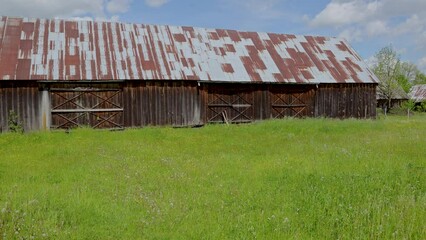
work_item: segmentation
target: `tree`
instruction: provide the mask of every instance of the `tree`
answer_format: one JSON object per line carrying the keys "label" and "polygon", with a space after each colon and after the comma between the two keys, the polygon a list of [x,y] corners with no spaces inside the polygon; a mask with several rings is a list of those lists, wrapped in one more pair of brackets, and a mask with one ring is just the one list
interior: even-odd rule
{"label": "tree", "polygon": [[412,82],[403,74],[399,74],[401,75],[397,76],[397,81],[400,86],[401,86],[405,93],[408,93],[410,90],[412,86]]}
{"label": "tree", "polygon": [[403,103],[405,104],[401,105],[407,110],[407,115],[409,119],[410,117],[410,112],[414,110],[416,105],[414,101],[410,99],[411,100],[409,100]]}
{"label": "tree", "polygon": [[417,75],[420,71],[419,70],[415,64],[408,62],[402,62],[400,66],[400,75],[405,77],[408,81],[412,83],[415,79]]}
{"label": "tree", "polygon": [[401,63],[400,59],[398,55],[392,46],[388,46],[381,49],[375,56],[377,61],[373,67],[373,71],[379,79],[378,92],[379,96],[380,96],[387,100],[385,112],[391,107],[391,100],[397,96],[400,89],[400,85],[397,78],[401,75]]}
{"label": "tree", "polygon": [[422,84],[426,84],[426,75],[423,73],[419,71],[416,75],[415,79],[414,80],[413,85]]}
{"label": "tree", "polygon": [[397,80],[399,84],[406,93],[409,93],[410,90],[412,86],[413,86],[417,76],[421,73],[415,64],[408,62],[401,62],[400,67],[399,75],[397,78]]}

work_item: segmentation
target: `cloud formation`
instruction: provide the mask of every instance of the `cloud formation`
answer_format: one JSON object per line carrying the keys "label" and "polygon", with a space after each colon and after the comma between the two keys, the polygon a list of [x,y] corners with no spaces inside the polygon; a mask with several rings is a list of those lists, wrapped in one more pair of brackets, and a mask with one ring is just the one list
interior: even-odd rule
{"label": "cloud formation", "polygon": [[407,53],[417,57],[416,62],[424,72],[426,69],[426,59],[422,56],[421,52],[426,52],[426,16],[426,0],[406,0],[402,1],[398,0],[331,0],[323,10],[308,20],[309,27],[318,28],[330,28],[337,32],[339,37],[345,38],[351,42],[362,42],[372,40],[377,40],[386,44],[395,44],[398,50],[403,46],[408,46]]}
{"label": "cloud formation", "polygon": [[366,23],[380,19],[390,19],[398,17],[404,17],[414,15],[412,14],[426,13],[426,1],[422,0],[406,0],[402,2],[399,0],[332,0],[320,13],[315,16],[311,22],[311,25],[316,27],[327,26],[341,26],[360,23]]}
{"label": "cloud formation", "polygon": [[[310,26],[315,28],[320,27],[331,27],[337,29],[343,29],[340,35],[349,37],[349,40],[360,40],[364,37],[372,37],[384,35],[395,36],[399,36],[403,34],[412,33],[419,35],[426,32],[426,19],[418,16],[426,16],[426,1],[422,0],[405,0],[403,3],[398,0],[332,0],[328,5],[309,22]],[[356,34],[348,34],[350,32]]]}
{"label": "cloud formation", "polygon": [[9,16],[37,17],[46,18],[53,18],[60,17],[58,18],[81,17],[91,17],[101,19],[106,19],[110,14],[114,14],[127,12],[131,3],[131,0],[89,0],[91,1],[83,0],[45,0],[41,1],[27,0],[0,0],[0,15]]}

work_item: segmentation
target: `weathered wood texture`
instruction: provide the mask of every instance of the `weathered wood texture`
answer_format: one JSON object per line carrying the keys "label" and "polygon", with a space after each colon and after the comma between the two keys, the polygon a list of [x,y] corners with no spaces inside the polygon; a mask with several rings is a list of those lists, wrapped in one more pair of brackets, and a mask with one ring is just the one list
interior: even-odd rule
{"label": "weathered wood texture", "polygon": [[271,114],[271,118],[298,117],[314,117],[315,97],[315,85],[269,85],[268,91],[270,98],[270,103],[266,106],[270,107]]}
{"label": "weathered wood texture", "polygon": [[42,88],[50,92],[51,128],[70,128],[88,126],[95,128],[123,128],[122,90],[121,83],[107,83],[95,82],[89,83],[71,82],[69,83],[51,83],[43,84]]}
{"label": "weathered wood texture", "polygon": [[43,129],[42,114],[42,92],[48,91],[49,96],[47,100],[48,112],[52,128],[66,128],[85,125],[97,128],[140,127],[151,125],[189,126],[211,123],[240,123],[273,118],[296,117],[366,118],[374,118],[376,114],[376,86],[372,84],[322,84],[316,85],[284,84],[264,84],[212,83],[199,83],[195,81],[129,81],[117,83],[44,83],[16,81],[12,82],[4,81],[0,83],[0,126],[4,132],[7,128],[7,118],[10,110],[14,110],[18,115],[26,130],[34,130]]}
{"label": "weathered wood texture", "polygon": [[206,100],[203,108],[206,112],[206,118],[203,122],[212,123],[220,123],[224,122],[241,123],[254,121],[256,118],[255,112],[258,110],[255,99],[258,93],[254,87],[250,85],[226,84],[219,85],[213,84],[207,84],[204,88]]}
{"label": "weathered wood texture", "polygon": [[203,84],[203,97],[205,101],[202,108],[206,111],[204,123],[221,123],[225,122],[238,123],[249,122],[272,118],[297,117],[309,117],[314,115],[314,107],[315,85],[300,85],[266,84]]}
{"label": "weathered wood texture", "polygon": [[202,124],[201,119],[200,99],[196,81],[137,81],[127,81],[123,89],[124,107],[124,125],[127,127],[136,127],[152,125],[190,126]]}
{"label": "weathered wood texture", "polygon": [[0,132],[4,131],[8,131],[8,120],[9,112],[12,110],[18,115],[19,119],[23,126],[25,131],[34,130],[40,129],[40,109],[41,95],[39,89],[38,84],[34,82],[22,81],[0,81]]}
{"label": "weathered wood texture", "polygon": [[122,89],[120,84],[54,84],[49,86],[51,105],[51,114],[52,118],[51,125],[52,128],[69,128],[85,126],[89,126],[95,128],[123,128],[123,108]]}
{"label": "weathered wood texture", "polygon": [[376,84],[320,84],[316,92],[315,105],[315,116],[318,117],[345,118],[376,118]]}

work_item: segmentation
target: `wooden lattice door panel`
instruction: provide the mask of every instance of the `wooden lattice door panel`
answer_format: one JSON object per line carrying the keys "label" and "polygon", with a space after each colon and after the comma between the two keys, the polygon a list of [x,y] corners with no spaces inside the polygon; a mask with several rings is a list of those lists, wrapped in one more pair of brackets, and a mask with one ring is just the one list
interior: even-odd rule
{"label": "wooden lattice door panel", "polygon": [[297,117],[303,117],[312,116],[313,91],[312,89],[307,91],[293,91],[271,92],[271,112],[272,118]]}
{"label": "wooden lattice door panel", "polygon": [[84,88],[74,88],[72,89],[51,89],[51,98],[52,128],[70,128],[86,126],[94,128],[123,128],[122,89],[106,89]]}
{"label": "wooden lattice door panel", "polygon": [[222,123],[226,122],[233,123],[243,123],[250,122],[254,121],[253,96],[253,92],[249,90],[239,89],[224,89],[219,88],[215,89],[209,89],[208,100],[207,119],[209,123]]}

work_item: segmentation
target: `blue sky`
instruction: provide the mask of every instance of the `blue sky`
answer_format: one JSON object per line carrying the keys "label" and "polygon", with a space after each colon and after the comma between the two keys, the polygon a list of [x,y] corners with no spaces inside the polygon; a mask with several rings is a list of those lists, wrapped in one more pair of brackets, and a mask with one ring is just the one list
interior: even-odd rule
{"label": "blue sky", "polygon": [[0,14],[7,16],[38,17],[47,18],[67,18],[109,20],[136,23],[195,26],[199,27],[231,29],[253,31],[285,33],[308,35],[319,35],[345,37],[363,58],[368,61],[373,61],[372,56],[383,47],[391,44],[400,55],[402,60],[414,63],[424,72],[426,72],[426,0],[204,0],[99,0],[0,0]]}

